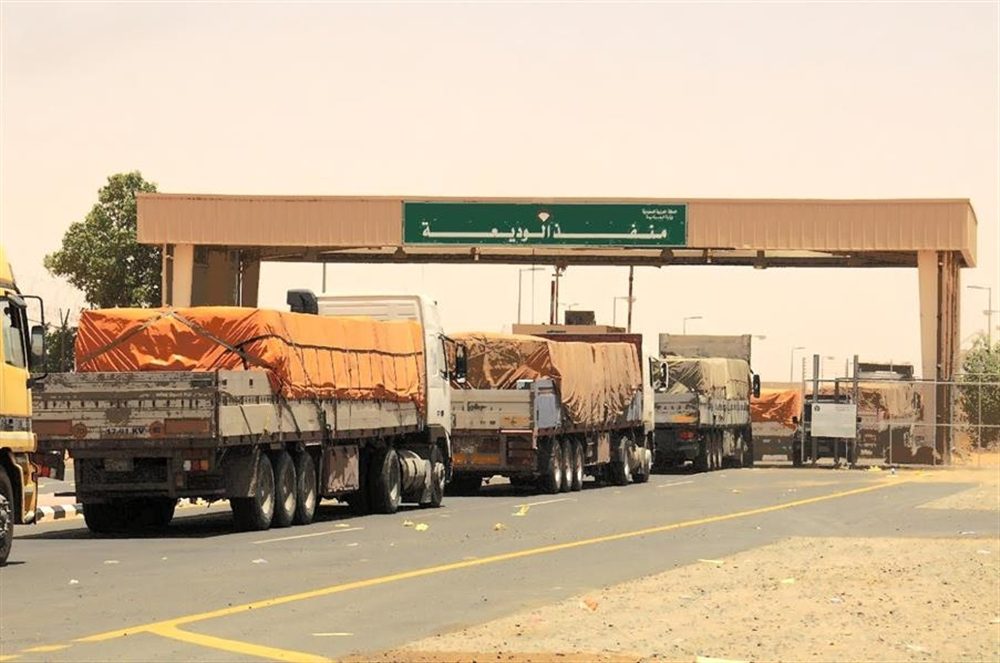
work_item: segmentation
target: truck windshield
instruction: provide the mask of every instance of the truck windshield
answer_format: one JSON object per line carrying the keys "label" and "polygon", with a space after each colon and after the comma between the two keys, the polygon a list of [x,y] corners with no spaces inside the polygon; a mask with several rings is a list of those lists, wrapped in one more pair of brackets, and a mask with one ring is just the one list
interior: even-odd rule
{"label": "truck windshield", "polygon": [[0,302],[0,318],[2,318],[2,331],[3,359],[6,364],[19,368],[27,368],[25,345],[26,339],[25,331],[26,321],[23,309],[8,299],[2,298]]}

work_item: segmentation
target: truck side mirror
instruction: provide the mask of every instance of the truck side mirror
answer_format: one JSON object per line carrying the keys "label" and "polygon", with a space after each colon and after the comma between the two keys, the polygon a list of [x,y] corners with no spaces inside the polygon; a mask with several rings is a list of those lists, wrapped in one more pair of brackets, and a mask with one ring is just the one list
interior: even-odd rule
{"label": "truck side mirror", "polygon": [[752,392],[754,398],[759,398],[761,391],[761,383],[760,376],[755,373],[752,377]]}
{"label": "truck side mirror", "polygon": [[468,366],[467,351],[466,347],[462,345],[457,345],[455,353],[455,364],[453,376],[456,381],[463,384],[467,378]]}
{"label": "truck side mirror", "polygon": [[39,366],[44,362],[45,350],[44,352],[45,340],[45,328],[40,325],[33,325],[30,330],[30,351],[31,359],[30,364],[32,367]]}

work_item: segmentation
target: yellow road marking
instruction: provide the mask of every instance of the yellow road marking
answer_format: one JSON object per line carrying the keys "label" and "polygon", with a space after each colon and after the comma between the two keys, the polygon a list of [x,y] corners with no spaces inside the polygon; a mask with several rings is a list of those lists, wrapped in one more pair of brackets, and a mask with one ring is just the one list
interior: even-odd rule
{"label": "yellow road marking", "polygon": [[362,530],[365,528],[361,527],[351,527],[349,528],[341,528],[319,532],[300,535],[297,535],[254,541],[253,544],[264,544],[285,541],[329,535]]}
{"label": "yellow road marking", "polygon": [[657,526],[631,531],[527,549],[478,558],[465,560],[377,577],[343,583],[298,593],[260,600],[134,627],[116,630],[79,638],[77,642],[100,642],[119,638],[138,633],[179,627],[183,625],[341,593],[454,571],[556,552],[703,525],[763,514],[874,491],[900,485],[906,482],[885,482],[874,485],[742,511]]}
{"label": "yellow road marking", "polygon": [[6,662],[7,661],[11,661],[19,657],[19,654],[5,655],[0,654],[0,663]]}
{"label": "yellow road marking", "polygon": [[297,651],[281,649],[234,640],[184,631],[172,626],[157,626],[147,630],[149,632],[167,638],[208,648],[278,661],[287,661],[305,663],[326,663],[331,660],[324,657]]}
{"label": "yellow road marking", "polygon": [[23,653],[42,653],[58,651],[69,648],[70,645],[60,644],[58,645],[43,645],[30,648],[23,650]]}

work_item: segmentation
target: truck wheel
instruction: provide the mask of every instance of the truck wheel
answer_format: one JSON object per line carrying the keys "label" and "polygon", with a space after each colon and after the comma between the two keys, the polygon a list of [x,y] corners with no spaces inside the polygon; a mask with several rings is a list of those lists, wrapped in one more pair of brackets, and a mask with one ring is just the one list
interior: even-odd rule
{"label": "truck wheel", "polygon": [[708,435],[704,435],[698,442],[698,452],[693,464],[693,469],[698,472],[704,472],[710,470],[709,461],[710,456],[709,451],[709,442]]}
{"label": "truck wheel", "polygon": [[792,448],[792,462],[794,467],[802,467],[803,465],[802,451],[801,444],[797,442],[794,442]]}
{"label": "truck wheel", "polygon": [[401,502],[401,471],[398,456],[395,450],[390,447],[376,451],[369,471],[372,509],[375,513],[392,514],[397,511]]}
{"label": "truck wheel", "polygon": [[297,479],[293,460],[287,450],[283,449],[272,455],[275,489],[275,505],[271,525],[275,527],[287,527],[291,525],[294,518],[297,502]]}
{"label": "truck wheel", "polygon": [[311,454],[307,451],[303,451],[295,457],[296,491],[296,504],[292,524],[299,525],[309,524],[313,521],[318,503],[317,488],[318,480],[314,461]]}
{"label": "truck wheel", "polygon": [[96,534],[107,534],[123,529],[125,522],[124,515],[119,505],[112,503],[93,503],[83,502],[84,521],[90,531]]}
{"label": "truck wheel", "polygon": [[542,491],[551,494],[558,493],[561,489],[563,481],[563,466],[561,448],[559,441],[554,439],[550,439],[544,444],[542,477],[539,485]]}
{"label": "truck wheel", "polygon": [[611,476],[612,482],[616,485],[622,486],[627,485],[632,482],[632,471],[628,456],[628,448],[629,440],[624,437],[619,444],[616,452],[617,460],[611,461]]}
{"label": "truck wheel", "polygon": [[127,514],[123,519],[128,530],[138,531],[145,528],[160,529],[166,528],[173,518],[177,500],[164,497],[131,499],[120,506],[114,504],[110,505],[116,509],[121,509],[120,513]]}
{"label": "truck wheel", "polygon": [[743,447],[742,466],[745,468],[752,468],[755,462],[754,449],[752,438],[742,437]]}
{"label": "truck wheel", "polygon": [[13,492],[10,481],[4,469],[0,467],[0,566],[5,565],[12,547],[13,537],[14,513]]}
{"label": "truck wheel", "polygon": [[649,481],[652,468],[652,454],[651,450],[642,447],[640,450],[642,458],[640,465],[640,469],[633,475],[633,478],[636,483],[645,483]]}
{"label": "truck wheel", "polygon": [[254,496],[246,498],[234,498],[230,500],[231,507],[237,528],[244,531],[262,531],[269,528],[275,511],[275,480],[272,464],[267,454],[263,453],[258,457]]}
{"label": "truck wheel", "polygon": [[431,464],[431,497],[429,502],[421,503],[420,506],[426,508],[439,508],[443,502],[446,478],[446,470],[442,455],[439,447],[435,446],[431,450],[429,459]]}
{"label": "truck wheel", "polygon": [[560,455],[562,463],[562,481],[559,492],[568,492],[572,489],[572,485],[574,480],[573,465],[574,460],[573,457],[572,441],[568,440],[561,440],[559,444]]}
{"label": "truck wheel", "polygon": [[578,441],[569,442],[571,450],[571,459],[570,490],[574,491],[578,491],[582,490],[584,477],[584,455],[582,443]]}

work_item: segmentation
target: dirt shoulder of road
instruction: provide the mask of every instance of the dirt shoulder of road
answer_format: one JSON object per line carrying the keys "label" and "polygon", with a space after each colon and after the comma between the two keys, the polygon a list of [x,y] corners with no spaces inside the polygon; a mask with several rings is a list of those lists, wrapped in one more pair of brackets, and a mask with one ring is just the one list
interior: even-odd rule
{"label": "dirt shoulder of road", "polygon": [[[497,661],[507,663],[572,661],[694,661],[700,658],[742,661],[1000,661],[1000,540],[963,537],[926,539],[900,538],[793,538],[719,560],[708,560],[578,596],[560,603],[418,641],[400,649],[365,656],[365,660],[437,663],[448,661]],[[939,501],[933,508],[997,508],[997,499],[983,501],[980,492],[992,497],[1000,483],[998,471],[963,468],[923,476],[926,480],[979,483],[978,487]]]}
{"label": "dirt shoulder of road", "polygon": [[1000,510],[1000,452],[983,452],[961,458],[952,466],[922,473],[921,479],[938,482],[976,484],[973,487],[922,505],[922,508],[945,509]]}

